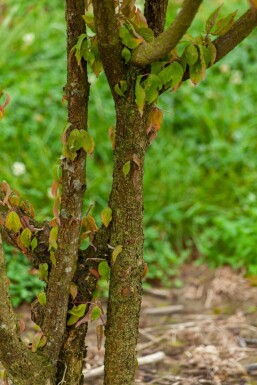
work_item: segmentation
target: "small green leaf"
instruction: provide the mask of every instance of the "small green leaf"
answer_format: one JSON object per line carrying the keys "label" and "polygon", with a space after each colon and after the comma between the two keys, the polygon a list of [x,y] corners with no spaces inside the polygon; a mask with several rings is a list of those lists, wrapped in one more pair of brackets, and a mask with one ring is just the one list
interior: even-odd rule
{"label": "small green leaf", "polygon": [[112,209],[110,207],[106,207],[101,213],[101,215],[102,223],[103,223],[105,227],[109,227],[108,226],[112,219]]}
{"label": "small green leaf", "polygon": [[130,61],[131,57],[131,52],[128,48],[124,47],[122,51],[122,57],[125,61],[126,64]]}
{"label": "small green leaf", "polygon": [[194,65],[198,59],[198,57],[199,57],[197,48],[193,45],[190,45],[186,47],[185,52],[186,60],[189,66]]}
{"label": "small green leaf", "polygon": [[50,252],[50,259],[53,265],[56,266],[56,262],[55,253],[53,249],[51,247]]}
{"label": "small green leaf", "polygon": [[31,242],[31,238],[32,234],[29,228],[24,228],[22,232],[20,238],[24,246],[27,248],[30,246]]}
{"label": "small green leaf", "polygon": [[178,86],[182,80],[184,71],[183,72],[183,67],[176,61],[173,62],[162,70],[159,74],[160,79],[161,77],[162,82],[164,85],[170,83],[172,80],[172,87],[176,88],[176,90]]}
{"label": "small green leaf", "polygon": [[127,82],[122,80],[117,84],[115,85],[114,89],[117,94],[121,96],[125,96],[124,93],[127,89]]}
{"label": "small green leaf", "polygon": [[122,252],[123,246],[121,245],[117,245],[119,246],[116,246],[112,253],[112,263],[114,264],[116,262],[117,256]]}
{"label": "small green leaf", "polygon": [[209,49],[210,55],[210,65],[213,65],[216,59],[217,50],[216,49],[215,45],[211,42],[210,42],[207,47],[208,51]]}
{"label": "small green leaf", "polygon": [[73,129],[70,133],[69,137],[68,138],[68,148],[71,152],[75,152],[79,150],[82,146],[82,143],[83,139],[81,133],[81,131],[77,129]]}
{"label": "small green leaf", "polygon": [[31,242],[31,246],[32,252],[34,251],[38,244],[37,238],[35,237],[34,237]]}
{"label": "small green leaf", "polygon": [[202,80],[204,75],[202,65],[199,59],[194,65],[189,67],[190,78],[193,83],[194,84],[196,85],[197,84]]}
{"label": "small green leaf", "polygon": [[92,14],[86,13],[88,14],[83,15],[82,18],[83,18],[85,22],[87,27],[91,29],[92,32],[95,32],[95,26],[94,15]]}
{"label": "small green leaf", "polygon": [[212,35],[216,35],[220,36],[226,34],[231,28],[234,23],[234,19],[237,13],[237,11],[236,11],[234,12],[233,12],[227,16],[219,20],[218,21],[215,25],[214,28],[211,33]]}
{"label": "small green leaf", "polygon": [[57,242],[55,241],[57,241],[58,231],[58,226],[54,226],[51,230],[50,232],[49,241],[49,251],[51,248],[56,249],[58,248]]}
{"label": "small green leaf", "polygon": [[93,321],[99,318],[101,314],[101,311],[99,307],[97,306],[95,306],[92,311],[91,314],[91,320]]}
{"label": "small green leaf", "polygon": [[85,313],[85,312],[87,305],[85,304],[81,304],[77,306],[74,305],[73,308],[68,311],[68,313],[75,316],[79,318],[83,316]]}
{"label": "small green leaf", "polygon": [[87,131],[83,130],[81,130],[82,142],[82,146],[85,152],[89,154],[92,154],[94,151],[95,143],[93,138]]}
{"label": "small green leaf", "polygon": [[152,29],[143,27],[144,28],[139,28],[138,31],[139,35],[143,37],[144,40],[148,43],[152,42],[154,39],[154,34]]}
{"label": "small green leaf", "polygon": [[214,26],[219,13],[221,8],[224,5],[222,4],[214,10],[208,18],[206,22],[205,29],[206,33],[209,34]]}
{"label": "small green leaf", "polygon": [[136,100],[135,100],[139,110],[139,112],[141,116],[143,115],[143,111],[145,103],[146,96],[145,91],[141,85],[140,84],[142,77],[142,75],[140,75],[137,77],[135,89],[135,94]]}
{"label": "small green leaf", "polygon": [[5,224],[6,228],[13,231],[16,233],[22,228],[22,225],[20,219],[18,215],[15,211],[11,211],[7,214]]}
{"label": "small green leaf", "polygon": [[[42,331],[38,331],[34,336],[32,341],[31,350],[32,352],[36,352],[37,350],[40,346],[40,342],[43,336],[44,336]],[[45,342],[46,344],[46,341]]]}
{"label": "small green leaf", "polygon": [[70,326],[76,323],[79,319],[79,317],[72,315],[71,315],[67,323],[68,326]]}
{"label": "small green leaf", "polygon": [[38,303],[39,301],[40,305],[45,306],[46,304],[46,293],[42,291],[37,295]]}
{"label": "small green leaf", "polygon": [[101,261],[98,266],[98,271],[101,277],[105,279],[107,280],[105,281],[109,281],[110,275],[110,268],[107,261]]}
{"label": "small green leaf", "polygon": [[125,178],[128,174],[129,174],[131,166],[130,160],[126,162],[123,166],[123,172]]}
{"label": "small green leaf", "polygon": [[134,38],[130,33],[126,27],[125,25],[124,25],[119,28],[119,35],[121,39],[123,45],[124,45],[130,49],[133,49],[143,42],[143,39],[141,38]]}
{"label": "small green leaf", "polygon": [[144,83],[145,90],[146,100],[150,105],[152,103],[158,98],[159,94],[160,89],[161,91],[162,86],[162,82],[159,76],[158,76],[154,74],[149,74],[145,82]]}
{"label": "small green leaf", "polygon": [[39,279],[43,281],[43,280],[46,281],[48,280],[48,264],[46,263],[44,263],[39,265],[38,276],[39,274]]}

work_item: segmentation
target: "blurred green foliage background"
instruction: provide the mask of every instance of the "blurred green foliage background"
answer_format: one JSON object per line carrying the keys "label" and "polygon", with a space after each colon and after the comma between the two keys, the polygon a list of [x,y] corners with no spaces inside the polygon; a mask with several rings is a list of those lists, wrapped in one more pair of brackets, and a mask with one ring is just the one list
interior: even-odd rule
{"label": "blurred green foliage background", "polygon": [[[148,277],[165,285],[170,285],[179,281],[172,280],[182,263],[193,260],[197,263],[207,262],[214,267],[227,263],[235,268],[245,267],[251,275],[257,275],[256,250],[257,216],[257,139],[256,135],[257,119],[255,104],[257,97],[257,85],[255,78],[257,72],[256,31],[232,53],[207,72],[207,79],[195,88],[188,80],[176,93],[169,92],[161,96],[158,106],[164,110],[164,122],[158,135],[147,154],[145,174],[145,257],[149,267]],[[53,170],[61,154],[61,134],[66,125],[66,111],[62,103],[63,89],[66,79],[65,27],[63,1],[2,0],[0,4],[0,85],[11,97],[11,102],[0,125],[0,180],[5,180],[35,207],[37,218],[42,219],[51,218],[53,202],[50,192],[53,176]],[[112,152],[108,134],[109,127],[115,123],[114,105],[103,73],[97,80],[90,72],[89,78],[92,85],[90,100],[89,129],[96,142],[96,150],[92,159],[88,158],[88,188],[85,201],[85,209],[94,201],[93,213],[99,223],[101,210],[106,207],[111,186],[112,170]],[[29,268],[24,259],[7,248],[8,268],[11,283],[11,292],[15,297],[15,305],[24,300],[29,301],[42,285],[36,278],[27,274]],[[194,35],[203,32],[205,19],[221,2],[217,0],[210,5],[206,0],[190,31]],[[239,17],[248,6],[248,1],[235,1],[224,1],[222,13],[226,14],[238,8]],[[169,23],[182,1],[177,1],[176,10],[173,4],[168,14]]]}

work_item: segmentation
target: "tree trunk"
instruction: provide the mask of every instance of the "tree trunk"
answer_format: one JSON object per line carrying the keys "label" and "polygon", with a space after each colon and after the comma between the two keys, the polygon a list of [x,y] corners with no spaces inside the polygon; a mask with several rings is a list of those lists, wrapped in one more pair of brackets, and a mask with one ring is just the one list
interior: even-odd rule
{"label": "tree trunk", "polygon": [[[136,351],[138,332],[138,326],[142,292],[141,284],[144,267],[143,252],[143,172],[145,152],[147,147],[147,137],[146,132],[147,112],[141,117],[134,99],[134,79],[130,83],[130,91],[127,100],[120,98],[116,104],[117,121],[115,142],[113,184],[110,199],[110,206],[112,210],[111,235],[110,243],[112,247],[122,245],[122,251],[117,257],[116,261],[111,261],[111,273],[106,332],[105,377],[104,385],[131,385],[134,380],[135,371],[137,366]],[[130,171],[126,177],[122,168],[126,162],[130,162]]]}

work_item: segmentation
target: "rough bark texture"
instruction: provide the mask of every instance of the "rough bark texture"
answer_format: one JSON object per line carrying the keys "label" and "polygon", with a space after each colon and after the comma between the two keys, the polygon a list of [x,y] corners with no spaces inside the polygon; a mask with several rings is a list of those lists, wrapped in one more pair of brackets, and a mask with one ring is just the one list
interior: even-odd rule
{"label": "rough bark texture", "polygon": [[166,55],[173,49],[174,49],[187,30],[191,24],[197,12],[202,0],[184,0],[181,10],[169,28],[154,39],[152,42],[139,45],[133,52],[131,62],[136,66],[140,67],[144,67],[162,58]]}
{"label": "rough bark texture", "polygon": [[[105,378],[104,385],[129,385],[133,383],[137,363],[136,356],[136,348],[138,333],[138,326],[142,292],[141,287],[142,275],[144,266],[143,255],[143,178],[144,158],[147,145],[146,124],[147,112],[141,118],[134,100],[134,79],[130,79],[130,89],[126,98],[121,98],[116,106],[117,118],[114,161],[113,185],[109,204],[113,212],[113,218],[111,224],[111,237],[110,242],[112,246],[122,245],[122,252],[118,256],[116,262],[111,264],[110,294],[108,304],[106,335]],[[130,160],[130,173],[125,177],[123,171],[123,165]]]}
{"label": "rough bark texture", "polygon": [[163,32],[166,18],[166,13],[168,4],[168,0],[158,0],[160,1],[152,0],[146,0],[145,3],[144,12],[148,25],[148,27],[154,31],[154,36],[157,37],[161,33]]}
{"label": "rough bark texture", "polygon": [[54,385],[54,372],[49,361],[39,353],[32,353],[26,345],[22,343],[18,336],[19,326],[19,320],[15,315],[12,308],[8,292],[8,280],[6,273],[4,254],[2,246],[2,239],[0,233],[0,294],[0,360],[6,369],[9,377],[14,380],[16,385]]}

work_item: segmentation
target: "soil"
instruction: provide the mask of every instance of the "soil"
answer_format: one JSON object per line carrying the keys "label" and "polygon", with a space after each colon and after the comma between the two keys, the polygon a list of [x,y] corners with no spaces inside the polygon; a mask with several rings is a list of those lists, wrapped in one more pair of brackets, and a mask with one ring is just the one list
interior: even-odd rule
{"label": "soil", "polygon": [[[182,288],[176,289],[151,288],[146,290],[143,301],[139,329],[138,357],[146,356],[156,352],[164,352],[163,358],[158,362],[154,362],[138,367],[135,384],[174,385],[257,385],[257,286],[257,278],[244,278],[243,273],[237,273],[226,267],[212,271],[205,266],[197,267],[190,265],[184,267],[181,273],[180,279],[184,284]],[[84,370],[85,374],[102,365],[104,358],[104,347],[98,350],[95,330],[97,325],[97,321],[89,324],[89,331],[87,339],[88,352]],[[102,376],[85,379],[85,385],[102,385]],[[18,312],[27,318],[28,314],[27,306],[23,305]],[[32,331],[24,335],[30,340]]]}

